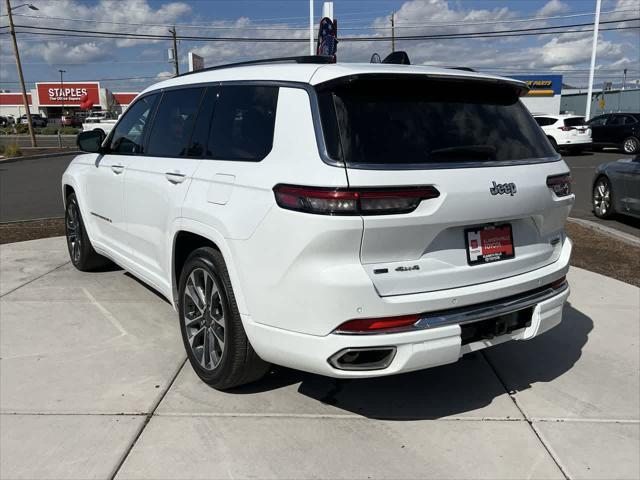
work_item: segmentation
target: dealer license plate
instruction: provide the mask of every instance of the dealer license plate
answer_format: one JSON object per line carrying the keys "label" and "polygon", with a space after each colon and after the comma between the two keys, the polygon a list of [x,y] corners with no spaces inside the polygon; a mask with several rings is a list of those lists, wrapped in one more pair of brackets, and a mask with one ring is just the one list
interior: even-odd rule
{"label": "dealer license plate", "polygon": [[511,258],[515,257],[513,242],[512,228],[510,224],[503,224],[503,225],[479,227],[465,230],[465,234],[468,264],[473,265],[484,264]]}

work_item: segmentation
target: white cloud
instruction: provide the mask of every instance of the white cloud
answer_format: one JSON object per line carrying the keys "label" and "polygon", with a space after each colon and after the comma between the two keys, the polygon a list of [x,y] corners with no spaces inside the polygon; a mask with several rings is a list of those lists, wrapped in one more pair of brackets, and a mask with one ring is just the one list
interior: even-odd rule
{"label": "white cloud", "polygon": [[103,60],[111,57],[111,53],[96,42],[81,43],[73,45],[66,41],[49,41],[41,45],[30,45],[25,48],[23,46],[23,51],[28,52],[34,56],[39,56],[49,64],[85,64],[89,65],[93,62]]}
{"label": "white cloud", "polygon": [[569,6],[565,3],[559,0],[551,0],[537,11],[535,15],[542,17],[551,16],[566,12],[570,10]]}
{"label": "white cloud", "polygon": [[[119,33],[128,32],[162,35],[168,35],[166,26],[137,26],[124,24],[172,24],[191,13],[191,7],[185,2],[174,2],[163,4],[156,8],[149,3],[152,0],[99,0],[97,4],[88,5],[78,0],[61,0],[53,1],[33,0],[39,11],[16,14],[16,23],[24,25]],[[76,38],[70,36],[61,41],[52,41],[38,42],[37,46],[25,47],[25,53],[41,58],[50,63],[61,62],[64,58],[81,63],[111,56],[120,47],[130,47],[141,44],[159,42],[151,40],[118,39],[93,40],[88,42],[80,37]],[[61,45],[65,46],[71,53],[53,51]],[[36,17],[60,17],[71,18],[74,20],[64,20]],[[101,57],[98,53],[99,48],[105,52]],[[95,23],[94,20],[111,23]]]}
{"label": "white cloud", "polygon": [[168,79],[173,77],[174,76],[174,72],[170,71],[162,71],[158,73],[155,78],[158,81],[160,81]]}
{"label": "white cloud", "polygon": [[[592,41],[590,37],[585,37],[574,40],[569,40],[561,41],[557,38],[553,38],[542,47],[540,66],[552,67],[558,65],[575,65],[590,60],[592,48]],[[597,51],[597,55],[600,59],[604,58],[610,61],[619,59],[623,54],[622,46],[600,38],[598,42]]]}

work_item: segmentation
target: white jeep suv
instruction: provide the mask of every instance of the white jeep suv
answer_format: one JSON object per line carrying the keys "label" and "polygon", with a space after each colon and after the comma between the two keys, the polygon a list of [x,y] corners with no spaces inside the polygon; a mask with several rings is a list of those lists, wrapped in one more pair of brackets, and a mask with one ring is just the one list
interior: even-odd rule
{"label": "white jeep suv", "polygon": [[304,57],[297,62],[244,64],[178,76],[148,88],[133,102],[107,138],[98,130],[79,134],[79,145],[86,153],[75,158],[62,177],[67,237],[72,263],[81,270],[93,269],[109,258],[160,292],[176,307],[188,359],[201,379],[221,390],[259,379],[272,363],[338,378],[375,377],[417,370],[457,361],[463,354],[510,340],[527,340],[559,324],[569,289],[565,279],[572,245],[563,228],[572,204],[569,170],[518,98],[528,90],[523,82],[461,70],[390,64],[328,64],[324,58]]}
{"label": "white jeep suv", "polygon": [[585,116],[580,116],[567,114],[559,115],[534,114],[535,119],[549,140],[555,150],[566,149],[573,153],[579,153],[592,146],[592,131],[585,121]]}

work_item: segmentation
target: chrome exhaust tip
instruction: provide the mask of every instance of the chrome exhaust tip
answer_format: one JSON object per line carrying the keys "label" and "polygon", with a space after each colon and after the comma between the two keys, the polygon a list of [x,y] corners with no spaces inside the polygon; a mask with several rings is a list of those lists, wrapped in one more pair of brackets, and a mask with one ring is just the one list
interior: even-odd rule
{"label": "chrome exhaust tip", "polygon": [[386,346],[384,347],[370,347],[348,348],[342,349],[331,356],[328,360],[329,364],[333,367],[340,370],[354,370],[358,371],[379,370],[386,368],[391,364],[396,353],[396,346]]}

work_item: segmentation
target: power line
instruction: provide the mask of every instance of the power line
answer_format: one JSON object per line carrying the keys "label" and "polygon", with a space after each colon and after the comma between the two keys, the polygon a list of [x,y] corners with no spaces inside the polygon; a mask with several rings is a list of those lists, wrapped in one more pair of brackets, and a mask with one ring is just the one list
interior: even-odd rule
{"label": "power line", "polygon": [[[441,22],[433,22],[425,24],[420,24],[396,23],[396,28],[416,28],[454,26],[475,26],[480,25],[503,24],[522,23],[589,16],[593,16],[592,12],[590,13],[579,13],[541,17],[532,17],[517,19],[511,19],[455,23]],[[265,31],[280,31],[305,30],[308,26],[286,26],[258,27],[233,25],[229,26],[216,25],[178,24],[174,26],[190,29],[224,30]],[[104,20],[83,19],[53,16],[21,14],[14,14],[19,17],[49,20],[117,25],[132,26],[159,27],[173,27],[173,24],[120,22]],[[389,26],[344,26],[340,25],[340,30],[382,30],[389,29]],[[602,14],[610,14],[628,12],[635,12],[638,10],[630,9],[621,9],[602,12]]]}
{"label": "power line", "polygon": [[[437,34],[396,36],[396,40],[423,40],[453,38],[488,38],[530,35],[559,34],[590,32],[593,28],[587,28],[579,30],[557,30],[566,28],[585,27],[591,27],[592,23],[581,23],[568,25],[485,31],[477,32],[461,32]],[[122,39],[155,40],[173,39],[173,35],[147,34],[140,34],[125,32],[115,32],[44,27],[17,25],[15,27],[33,30],[45,31],[47,35],[57,35],[50,32],[66,32],[64,36],[71,37],[109,38]],[[268,37],[218,37],[178,35],[177,40],[196,41],[258,42],[263,43],[287,43],[308,42],[307,37],[290,38]],[[389,41],[392,37],[386,36],[351,36],[339,38],[341,42]],[[640,17],[621,20],[612,20],[600,22],[600,24],[608,24],[638,21]],[[621,30],[639,28],[640,26],[620,27],[610,28],[601,30]],[[21,31],[19,33],[37,34],[39,32]]]}

